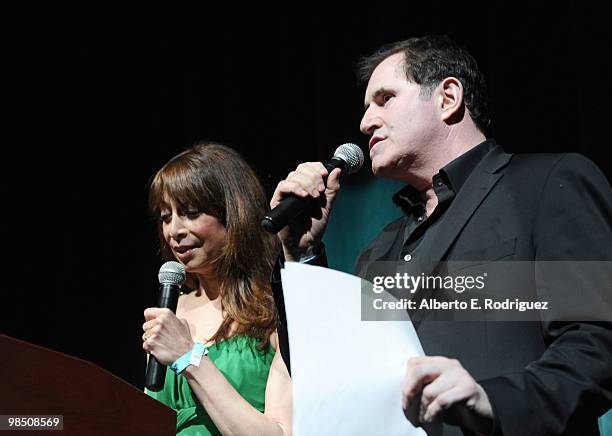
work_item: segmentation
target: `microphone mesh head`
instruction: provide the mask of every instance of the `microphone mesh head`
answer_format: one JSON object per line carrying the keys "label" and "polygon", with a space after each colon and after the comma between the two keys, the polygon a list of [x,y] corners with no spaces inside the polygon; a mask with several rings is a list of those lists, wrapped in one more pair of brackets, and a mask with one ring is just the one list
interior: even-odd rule
{"label": "microphone mesh head", "polygon": [[158,278],[160,284],[167,284],[181,286],[183,285],[186,279],[186,275],[184,266],[180,263],[175,261],[168,261],[161,266],[159,271]]}
{"label": "microphone mesh head", "polygon": [[360,147],[355,144],[351,143],[344,143],[337,148],[335,152],[333,157],[341,160],[345,162],[347,166],[347,173],[352,174],[358,171],[362,167],[364,160],[364,156],[362,151]]}

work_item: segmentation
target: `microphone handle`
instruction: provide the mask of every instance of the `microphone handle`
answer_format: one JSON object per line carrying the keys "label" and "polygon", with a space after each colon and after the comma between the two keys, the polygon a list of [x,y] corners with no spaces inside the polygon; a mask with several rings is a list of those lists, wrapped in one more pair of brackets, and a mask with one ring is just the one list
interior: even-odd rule
{"label": "microphone handle", "polygon": [[[311,204],[320,200],[310,197],[306,198],[302,198],[294,196],[289,196],[283,200],[262,219],[261,224],[265,230],[272,234],[276,234],[304,211]],[[346,167],[346,163],[340,159],[333,158],[326,162],[322,163],[329,172],[336,168],[340,168],[344,171]]]}
{"label": "microphone handle", "polygon": [[[161,390],[165,385],[166,366],[158,362],[153,355],[149,355],[145,380],[145,386],[148,390],[156,392]],[[179,293],[179,286],[172,284],[165,283],[160,285],[160,293],[158,303],[158,308],[169,308],[172,312],[176,312]]]}

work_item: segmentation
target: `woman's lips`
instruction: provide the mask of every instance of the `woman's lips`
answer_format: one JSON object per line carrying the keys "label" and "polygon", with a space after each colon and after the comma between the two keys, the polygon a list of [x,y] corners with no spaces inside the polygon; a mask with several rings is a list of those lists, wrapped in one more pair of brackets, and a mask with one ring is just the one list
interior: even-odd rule
{"label": "woman's lips", "polygon": [[192,256],[194,251],[196,247],[179,247],[174,250],[177,257],[182,261],[188,259]]}

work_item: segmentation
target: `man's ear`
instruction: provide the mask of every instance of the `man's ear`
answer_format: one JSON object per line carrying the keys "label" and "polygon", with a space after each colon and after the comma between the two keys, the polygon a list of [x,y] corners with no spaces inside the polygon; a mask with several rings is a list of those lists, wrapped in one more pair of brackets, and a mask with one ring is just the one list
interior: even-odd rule
{"label": "man's ear", "polygon": [[454,77],[446,77],[438,86],[438,94],[439,108],[442,119],[444,121],[451,124],[462,119],[464,114],[463,87],[460,81]]}

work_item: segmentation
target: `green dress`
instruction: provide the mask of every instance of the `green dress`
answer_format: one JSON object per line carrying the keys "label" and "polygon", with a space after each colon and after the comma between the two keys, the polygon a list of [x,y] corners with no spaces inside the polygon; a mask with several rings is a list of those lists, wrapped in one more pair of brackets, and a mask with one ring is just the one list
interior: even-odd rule
{"label": "green dress", "polygon": [[[262,350],[258,349],[259,340],[248,336],[238,335],[210,346],[208,356],[238,393],[256,409],[263,412],[265,404],[265,390],[270,367],[275,351],[270,344]],[[186,379],[167,368],[164,388],[158,392],[152,392],[147,390],[147,394],[175,410],[177,414],[177,435],[188,436],[221,435],[213,422],[190,388]]]}

